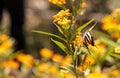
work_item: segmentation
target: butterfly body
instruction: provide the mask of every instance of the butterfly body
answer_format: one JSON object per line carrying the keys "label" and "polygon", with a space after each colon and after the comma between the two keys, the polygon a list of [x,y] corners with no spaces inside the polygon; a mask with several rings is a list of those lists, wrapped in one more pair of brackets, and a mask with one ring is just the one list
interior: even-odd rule
{"label": "butterfly body", "polygon": [[90,44],[93,46],[94,46],[94,42],[92,32],[88,30],[84,32],[86,33],[83,34],[83,42],[87,47],[89,43]]}

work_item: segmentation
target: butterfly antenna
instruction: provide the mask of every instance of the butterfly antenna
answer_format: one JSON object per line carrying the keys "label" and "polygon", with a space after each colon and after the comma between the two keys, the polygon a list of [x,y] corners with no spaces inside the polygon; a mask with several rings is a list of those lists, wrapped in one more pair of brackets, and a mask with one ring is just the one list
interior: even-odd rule
{"label": "butterfly antenna", "polygon": [[97,22],[88,30],[90,31],[96,26]]}

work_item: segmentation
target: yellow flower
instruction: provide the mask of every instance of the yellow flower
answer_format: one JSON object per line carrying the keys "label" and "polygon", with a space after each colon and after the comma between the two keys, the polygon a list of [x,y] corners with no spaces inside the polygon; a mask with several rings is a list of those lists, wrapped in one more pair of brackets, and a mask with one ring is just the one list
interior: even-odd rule
{"label": "yellow flower", "polygon": [[72,59],[68,56],[67,56],[62,60],[61,65],[62,66],[67,66],[67,65],[72,63]]}
{"label": "yellow flower", "polygon": [[66,4],[66,0],[50,0],[48,1],[54,4],[61,5]]}
{"label": "yellow flower", "polygon": [[62,56],[59,54],[54,54],[52,58],[53,60],[57,62],[61,62],[63,60],[63,56]]}
{"label": "yellow flower", "polygon": [[69,25],[71,21],[71,20],[68,19],[68,18],[64,18],[60,20],[59,19],[58,24],[61,25],[64,29],[68,29],[70,26]]}
{"label": "yellow flower", "polygon": [[83,2],[82,4],[82,8],[85,9],[87,6],[86,2]]}
{"label": "yellow flower", "polygon": [[112,35],[112,37],[116,38],[120,38],[120,32],[113,32]]}
{"label": "yellow flower", "polygon": [[86,56],[83,63],[78,66],[78,71],[80,74],[83,70],[84,71],[90,67],[88,66],[95,64],[95,58],[91,57],[93,56],[87,55]]}
{"label": "yellow flower", "polygon": [[[98,56],[99,54],[103,54],[105,52],[106,45],[104,44],[100,40],[95,40],[94,42],[95,42],[95,46],[91,46],[91,45],[88,46],[89,48],[92,52],[96,53]],[[96,47],[95,47],[96,46]]]}
{"label": "yellow flower", "polygon": [[54,20],[53,22],[55,22],[59,21],[65,17],[69,17],[71,14],[69,11],[71,10],[67,9],[66,10],[62,10],[55,15],[53,16]]}
{"label": "yellow flower", "polygon": [[91,65],[93,65],[95,62],[95,58],[93,56],[87,55],[86,56],[84,62],[85,63]]}
{"label": "yellow flower", "polygon": [[50,70],[49,70],[51,74],[57,74],[58,72],[58,68],[55,66],[50,66]]}
{"label": "yellow flower", "polygon": [[4,34],[1,34],[0,32],[0,55],[5,54],[7,50],[12,49],[12,46],[14,42],[14,40],[8,36]]}
{"label": "yellow flower", "polygon": [[115,69],[111,71],[110,74],[110,75],[114,76],[118,76],[120,73],[120,71],[116,69]]}
{"label": "yellow flower", "polygon": [[120,8],[115,9],[111,14],[105,16],[102,20],[102,29],[106,31],[111,34],[112,37],[115,38],[119,38],[120,36]]}
{"label": "yellow flower", "polygon": [[19,65],[20,64],[16,61],[12,60],[7,60],[9,61],[4,61],[3,63],[3,67],[8,68],[14,69],[18,69]]}
{"label": "yellow flower", "polygon": [[65,78],[76,78],[73,74],[67,73],[65,73]]}
{"label": "yellow flower", "polygon": [[89,64],[85,63],[81,64],[78,66],[78,73],[81,73],[86,70],[89,66]]}
{"label": "yellow flower", "polygon": [[84,78],[108,78],[108,76],[102,73],[98,72],[93,72],[91,73]]}
{"label": "yellow flower", "polygon": [[38,66],[38,70],[41,74],[42,73],[49,69],[49,64],[45,63],[43,63]]}
{"label": "yellow flower", "polygon": [[73,40],[74,46],[80,45],[83,45],[82,35],[79,31],[78,33],[74,41]]}
{"label": "yellow flower", "polygon": [[115,48],[115,53],[120,53],[120,46],[119,46]]}
{"label": "yellow flower", "polygon": [[116,17],[114,18],[119,20],[118,24],[119,22],[120,24],[120,8],[116,8],[111,15],[114,17]]}
{"label": "yellow flower", "polygon": [[17,56],[17,60],[23,64],[29,67],[32,67],[34,63],[34,58],[30,55],[24,54],[22,53]]}
{"label": "yellow flower", "polygon": [[52,57],[53,55],[53,51],[47,48],[44,48],[40,50],[40,54],[43,58],[44,57],[48,59]]}
{"label": "yellow flower", "polygon": [[1,41],[7,41],[9,38],[10,37],[4,34],[1,34],[0,32],[0,37]]}
{"label": "yellow flower", "polygon": [[62,10],[52,17],[54,18],[53,22],[55,22],[65,29],[67,29],[71,26],[68,25],[71,23],[71,19],[70,21],[69,17],[71,14],[69,11],[71,10],[67,9],[66,10]]}

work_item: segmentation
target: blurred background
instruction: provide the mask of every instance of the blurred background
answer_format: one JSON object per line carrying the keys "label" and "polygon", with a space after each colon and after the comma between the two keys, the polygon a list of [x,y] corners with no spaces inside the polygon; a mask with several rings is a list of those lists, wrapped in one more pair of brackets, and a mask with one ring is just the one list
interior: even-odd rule
{"label": "blurred background", "polygon": [[[38,54],[41,48],[49,48],[56,52],[61,52],[61,50],[57,47],[50,41],[50,37],[48,36],[43,35],[31,32],[33,31],[31,30],[41,30],[50,32],[55,33],[57,33],[57,29],[55,27],[52,22],[53,18],[51,17],[61,9],[48,2],[48,0],[24,0],[24,5],[25,5],[24,9],[25,13],[24,24],[23,29],[25,37],[25,50],[26,52],[31,54],[35,56],[36,57],[38,57]],[[99,29],[101,24],[101,20],[105,15],[109,14],[116,8],[120,8],[120,4],[119,6],[120,0],[86,0],[87,4],[87,6],[86,11],[84,15],[79,17],[81,22],[85,22],[89,20],[94,17],[95,18],[95,22],[97,22],[97,24],[96,28],[98,28]],[[0,25],[1,29],[1,32],[4,33],[9,34],[10,32],[10,23],[11,25],[10,15],[7,10],[4,10],[2,20]]]}

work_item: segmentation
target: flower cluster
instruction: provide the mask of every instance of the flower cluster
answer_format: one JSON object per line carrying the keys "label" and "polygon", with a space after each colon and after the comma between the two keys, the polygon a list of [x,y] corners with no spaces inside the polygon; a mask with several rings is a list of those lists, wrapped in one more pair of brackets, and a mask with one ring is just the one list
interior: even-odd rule
{"label": "flower cluster", "polygon": [[30,68],[32,67],[34,63],[34,59],[33,56],[21,53],[21,55],[20,53],[17,57],[17,59],[21,64],[25,65]]}
{"label": "flower cluster", "polygon": [[104,54],[106,47],[107,46],[103,43],[98,39],[99,40],[95,40],[95,42],[94,40],[96,47],[94,47],[90,45],[89,44],[89,49],[96,54],[100,56],[102,54]]}
{"label": "flower cluster", "polygon": [[54,20],[53,22],[56,22],[65,29],[68,29],[69,27],[70,22],[71,24],[71,20],[69,18],[71,14],[69,9],[65,9],[67,10],[62,10],[55,15],[53,16]]}
{"label": "flower cluster", "polygon": [[86,77],[87,78],[108,78],[108,76],[106,74],[98,72],[93,72]]}
{"label": "flower cluster", "polygon": [[0,55],[6,54],[6,51],[10,50],[13,46],[14,42],[14,40],[8,36],[4,34],[0,33]]}
{"label": "flower cluster", "polygon": [[120,51],[120,46],[119,46],[115,48],[115,53],[118,53],[119,55]]}
{"label": "flower cluster", "polygon": [[61,5],[66,4],[66,0],[50,0],[48,1],[54,4]]}
{"label": "flower cluster", "polygon": [[72,61],[73,60],[69,57],[68,56],[64,57],[62,55],[58,54],[54,54],[53,51],[46,48],[44,48],[40,50],[40,54],[44,59],[49,60],[51,59],[52,60],[55,62],[57,62],[62,66],[66,66],[66,65],[71,63]]}
{"label": "flower cluster", "polygon": [[79,31],[76,36],[76,37],[73,42],[74,46],[74,47],[79,45],[83,45],[83,42],[82,35]]}
{"label": "flower cluster", "polygon": [[103,23],[102,28],[102,29],[110,33],[112,37],[113,36],[115,38],[119,38],[120,36],[120,8],[118,8],[114,10],[111,14],[106,16],[102,19],[102,25]]}
{"label": "flower cluster", "polygon": [[13,69],[14,70],[18,70],[18,69],[20,65],[18,64],[20,63],[12,59],[8,60],[2,62],[4,63],[2,63],[4,68]]}

